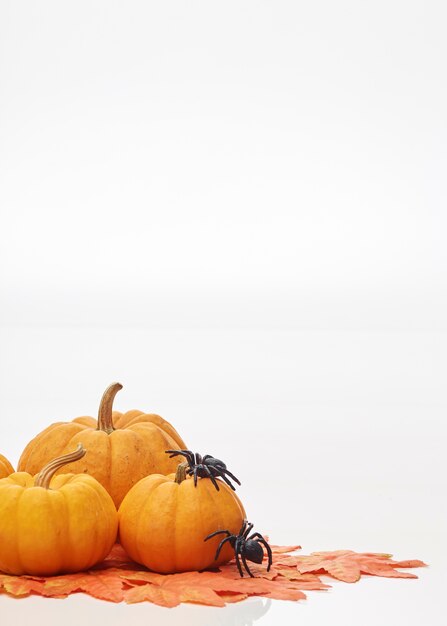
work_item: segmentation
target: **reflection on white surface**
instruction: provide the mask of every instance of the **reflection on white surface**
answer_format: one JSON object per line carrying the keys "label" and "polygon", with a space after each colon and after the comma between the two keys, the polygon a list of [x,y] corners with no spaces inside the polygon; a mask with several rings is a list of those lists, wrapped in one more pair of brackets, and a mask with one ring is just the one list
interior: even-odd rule
{"label": "reflection on white surface", "polygon": [[264,601],[260,599],[254,599],[250,602],[245,602],[240,608],[232,606],[233,611],[227,610],[227,615],[221,623],[227,626],[250,626],[266,614],[270,610],[272,601],[268,599]]}
{"label": "reflection on white surface", "polygon": [[[187,623],[195,624],[193,626],[207,626],[211,624],[214,626],[251,626],[266,614],[271,609],[272,600],[269,599],[253,598],[246,599],[248,600],[233,604],[229,604],[222,610],[216,610],[211,613],[207,610],[205,614],[202,607],[189,606],[190,615]],[[163,620],[158,624],[172,624],[171,618],[168,617],[168,621],[164,622]]]}
{"label": "reflection on white surface", "polygon": [[252,598],[233,604],[229,604],[224,608],[184,605],[170,609],[147,603],[134,605],[116,604],[99,601],[82,594],[77,594],[64,600],[31,597],[19,600],[0,595],[0,613],[2,626],[26,626],[33,620],[35,626],[42,624],[46,626],[74,626],[79,623],[80,615],[87,625],[107,622],[108,626],[120,625],[131,622],[133,626],[146,625],[150,623],[160,626],[182,625],[207,626],[251,626],[265,615],[273,605],[271,599]]}

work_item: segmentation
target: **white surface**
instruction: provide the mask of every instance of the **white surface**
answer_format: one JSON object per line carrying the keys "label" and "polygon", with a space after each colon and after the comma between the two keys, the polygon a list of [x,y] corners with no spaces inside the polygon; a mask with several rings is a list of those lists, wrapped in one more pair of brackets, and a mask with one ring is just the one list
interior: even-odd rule
{"label": "white surface", "polygon": [[243,481],[240,493],[251,519],[277,543],[301,542],[304,551],[345,548],[392,552],[399,558],[421,558],[431,564],[418,581],[367,579],[356,585],[336,584],[329,594],[313,593],[301,604],[252,601],[220,610],[189,606],[171,610],[151,606],[116,606],[78,596],[62,601],[0,599],[1,624],[121,622],[215,624],[281,623],[371,625],[394,623],[441,625],[441,600],[445,592],[446,522],[445,435],[447,360],[446,148],[446,4],[440,1],[312,2],[247,0],[171,2],[119,1],[38,2],[4,0],[0,5],[0,450],[15,462],[28,439],[53,420],[95,412],[103,388],[116,378],[124,384],[116,407],[154,410],[173,422],[193,449],[220,455]]}

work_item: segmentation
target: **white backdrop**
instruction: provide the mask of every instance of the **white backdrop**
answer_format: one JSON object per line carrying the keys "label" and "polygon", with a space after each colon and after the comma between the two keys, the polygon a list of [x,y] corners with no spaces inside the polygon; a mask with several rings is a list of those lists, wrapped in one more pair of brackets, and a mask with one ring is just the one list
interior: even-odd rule
{"label": "white backdrop", "polygon": [[395,616],[409,624],[441,624],[441,555],[446,554],[445,447],[447,317],[446,182],[447,109],[445,3],[432,1],[340,2],[199,2],[79,1],[11,2],[0,2],[0,451],[16,463],[27,440],[50,422],[96,412],[103,389],[116,378],[125,385],[116,400],[117,409],[138,408],[158,412],[172,421],[193,449],[221,456],[243,483],[239,493],[255,526],[278,543],[301,542],[304,550],[349,548],[393,552],[400,558],[422,558],[432,563],[419,582],[368,580],[353,586],[336,585],[331,594],[311,594],[306,604],[249,602],[220,611],[201,607],[183,607],[168,612],[153,606],[117,607],[79,597],[56,601],[0,599],[2,623],[24,623],[36,610],[42,621],[79,619],[86,610],[114,624],[126,620],[205,624],[302,623],[385,624]]}

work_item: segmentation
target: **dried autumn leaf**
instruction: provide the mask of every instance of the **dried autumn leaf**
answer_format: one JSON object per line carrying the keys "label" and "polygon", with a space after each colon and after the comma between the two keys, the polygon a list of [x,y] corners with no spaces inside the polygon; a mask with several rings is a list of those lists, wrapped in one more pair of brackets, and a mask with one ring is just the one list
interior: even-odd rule
{"label": "dried autumn leaf", "polygon": [[[338,550],[334,551],[316,551],[311,553],[310,557],[302,557],[304,558],[323,557],[327,560],[334,559],[338,558],[342,556],[357,554],[361,554],[350,550]],[[363,555],[369,556],[373,553],[360,553]]]}
{"label": "dried autumn leaf", "polygon": [[273,554],[282,554],[296,551],[301,549],[301,545],[280,546],[271,544],[270,546]]}
{"label": "dried autumn leaf", "polygon": [[418,578],[415,574],[404,572],[396,571],[393,567],[381,566],[374,564],[363,563],[361,567],[361,572],[365,574],[376,576],[394,578]]}
{"label": "dried autumn leaf", "polygon": [[307,557],[285,554],[281,554],[276,558],[274,560],[276,566],[281,566],[296,567],[298,563],[302,562],[301,560]]}
{"label": "dried autumn leaf", "polygon": [[130,559],[120,544],[117,543],[113,546],[111,551],[105,559],[94,567],[91,569],[97,570],[101,570],[105,568],[112,567],[124,567],[128,569],[138,569],[141,567],[132,561]]}
{"label": "dried autumn leaf", "polygon": [[180,599],[178,593],[150,584],[143,585],[134,587],[125,592],[125,601],[129,604],[148,601],[158,605],[172,608],[180,604]]}
{"label": "dried autumn leaf", "polygon": [[247,578],[231,579],[218,576],[214,576],[208,583],[215,592],[240,592],[245,593],[248,595],[263,595],[274,591],[280,588],[286,589],[297,590],[296,583],[285,579],[282,581],[274,581],[258,578]]}
{"label": "dried autumn leaf", "polygon": [[[303,577],[305,579],[283,576],[288,580],[294,582],[294,588],[305,591],[323,591],[329,589],[330,585],[323,583],[320,578],[314,575],[314,578],[311,580],[307,580]],[[278,583],[281,582],[280,579],[276,579]]]}
{"label": "dried autumn leaf", "polygon": [[298,601],[299,600],[306,599],[306,595],[302,591],[298,590],[287,590],[279,588],[272,591],[267,594],[263,594],[267,597],[280,600]]}
{"label": "dried autumn leaf", "polygon": [[218,594],[222,599],[225,603],[234,603],[239,602],[247,598],[248,596],[247,594],[235,593],[227,593],[223,592],[225,593],[220,593]]}
{"label": "dried autumn leaf", "polygon": [[340,557],[332,561],[329,561],[325,564],[324,569],[335,578],[344,582],[350,583],[358,581],[361,576],[361,571],[357,562],[345,556],[344,557]]}
{"label": "dried autumn leaf", "polygon": [[196,603],[212,606],[216,606],[221,607],[225,606],[225,602],[213,589],[206,587],[196,587],[188,586],[181,590],[179,595],[181,602]]}
{"label": "dried autumn leaf", "polygon": [[322,582],[318,574],[323,573],[348,582],[358,580],[362,574],[389,577],[414,578],[414,574],[398,571],[397,568],[422,567],[424,562],[416,560],[393,561],[390,554],[374,553],[358,553],[348,550],[317,552],[307,556],[290,555],[287,550],[295,550],[298,546],[273,546],[273,565],[267,573],[266,560],[260,565],[250,564],[255,578],[246,577],[241,578],[234,560],[216,570],[165,575],[151,572],[130,560],[120,545],[116,545],[105,560],[87,572],[50,577],[14,576],[0,574],[0,591],[19,597],[38,594],[48,597],[66,597],[72,593],[83,592],[100,599],[115,602],[124,600],[128,603],[150,602],[167,607],[175,607],[183,602],[219,606],[240,601],[252,595],[275,599],[298,601],[306,597],[304,591],[328,589],[328,585]]}
{"label": "dried autumn leaf", "polygon": [[32,593],[41,594],[44,583],[35,579],[16,576],[0,576],[0,582],[4,590],[11,595],[18,597],[22,597],[30,595]]}
{"label": "dried autumn leaf", "polygon": [[[368,557],[374,557],[384,559],[390,559],[392,556],[392,554],[386,553],[380,553],[362,552],[364,553],[359,553],[360,555]],[[351,552],[352,554],[352,551],[348,551]]]}
{"label": "dried autumn leaf", "polygon": [[362,573],[377,576],[399,578],[417,578],[416,575],[397,571],[395,567],[416,567],[426,565],[421,561],[416,560],[398,561],[391,560],[389,554],[371,553],[358,553],[346,550],[330,552],[315,552],[308,556],[285,559],[288,564],[295,563],[299,572],[304,573],[315,573],[324,572],[342,581],[351,583],[359,580]]}
{"label": "dried autumn leaf", "polygon": [[292,568],[288,567],[284,567],[278,566],[277,572],[279,576],[295,581],[313,583],[321,583],[320,577],[315,574],[311,573],[307,573],[303,574],[298,571],[296,567]]}
{"label": "dried autumn leaf", "polygon": [[[264,578],[270,580],[275,579],[278,575],[278,570],[273,567],[272,566],[268,572],[265,564],[257,565],[259,564],[250,564],[250,569],[253,574],[255,578]],[[221,576],[230,578],[235,579],[240,579],[240,575],[238,571],[233,562],[219,567],[220,573]]]}
{"label": "dried autumn leaf", "polygon": [[417,560],[413,559],[414,560],[392,561],[393,567],[406,568],[425,567],[428,565],[421,560]]}
{"label": "dried autumn leaf", "polygon": [[176,586],[192,585],[199,586],[208,586],[212,580],[219,576],[218,572],[205,571],[201,572],[195,571],[189,571],[175,574],[164,575],[160,584],[165,587],[167,586],[171,587]]}
{"label": "dried autumn leaf", "polygon": [[96,598],[120,603],[123,599],[123,579],[115,571],[93,572],[90,573],[72,574],[48,578],[43,587],[42,594],[49,597],[67,595],[78,591],[82,591]]}
{"label": "dried autumn leaf", "polygon": [[122,573],[122,577],[127,581],[133,584],[143,583],[162,584],[166,577],[166,575],[156,573],[145,570],[143,571],[132,571],[128,573]]}
{"label": "dried autumn leaf", "polygon": [[145,601],[150,601],[161,606],[172,607],[176,606],[182,602],[193,603],[197,603],[212,606],[216,606],[220,607],[225,606],[225,601],[211,589],[205,586],[186,586],[182,584],[170,587],[167,585],[159,586],[148,584],[133,588],[125,592],[125,599],[127,603],[135,603]]}

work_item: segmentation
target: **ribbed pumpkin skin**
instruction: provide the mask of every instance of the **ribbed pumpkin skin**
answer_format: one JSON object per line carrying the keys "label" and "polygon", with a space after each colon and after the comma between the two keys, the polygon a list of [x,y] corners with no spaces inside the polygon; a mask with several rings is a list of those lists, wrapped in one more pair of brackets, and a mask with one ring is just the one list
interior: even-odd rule
{"label": "ribbed pumpkin skin", "polygon": [[[177,458],[170,459],[164,450],[185,448],[185,444],[173,427],[159,416],[146,414],[136,410],[123,414],[113,411],[115,431],[109,434],[97,429],[97,421],[91,417],[81,417],[67,423],[59,422],[51,425],[34,438],[26,447],[19,460],[18,469],[32,474],[36,473],[53,458],[67,453],[81,443],[89,451],[85,457],[60,469],[57,473],[86,473],[92,475],[104,486],[111,496],[117,508],[130,488],[144,477],[155,472],[166,474],[173,472],[182,460]],[[127,426],[125,416],[130,413],[132,418],[127,418]]]}
{"label": "ribbed pumpkin skin", "polygon": [[52,478],[49,489],[34,486],[34,478],[26,472],[18,472],[0,480],[0,570],[8,574],[21,575],[25,574],[46,576],[66,572],[75,572],[88,569],[105,558],[115,542],[117,533],[117,513],[111,497],[100,484],[90,476],[65,474]]}
{"label": "ribbed pumpkin skin", "polygon": [[8,460],[4,456],[0,454],[0,479],[8,476],[14,472],[14,469]]}
{"label": "ribbed pumpkin skin", "polygon": [[148,414],[138,410],[131,410],[124,413],[113,411],[113,420],[115,427],[120,429],[129,427],[138,423],[144,423],[149,422],[157,425],[172,437],[177,443],[178,449],[186,449],[186,445],[174,427],[167,420],[156,414]]}
{"label": "ribbed pumpkin skin", "polygon": [[[178,449],[186,449],[186,445],[176,430],[167,420],[156,414],[148,414],[138,410],[131,410],[124,413],[116,411],[112,411],[113,424],[116,429],[123,429],[138,423],[151,423],[156,425],[172,437],[172,438],[176,443]],[[91,417],[82,416],[84,417],[75,418],[72,422],[83,424],[92,428],[97,428],[97,421]]]}
{"label": "ribbed pumpkin skin", "polygon": [[132,559],[158,573],[171,573],[200,570],[223,563],[234,557],[234,552],[228,544],[224,546],[218,560],[213,560],[219,543],[225,535],[217,536],[204,543],[205,536],[217,530],[228,530],[233,533],[237,534],[245,517],[245,510],[237,495],[224,483],[218,479],[220,490],[216,490],[209,479],[199,479],[196,488],[192,478],[188,478],[179,484],[175,482],[173,476],[152,475],[143,479],[128,492],[119,509],[119,535],[122,546]]}

